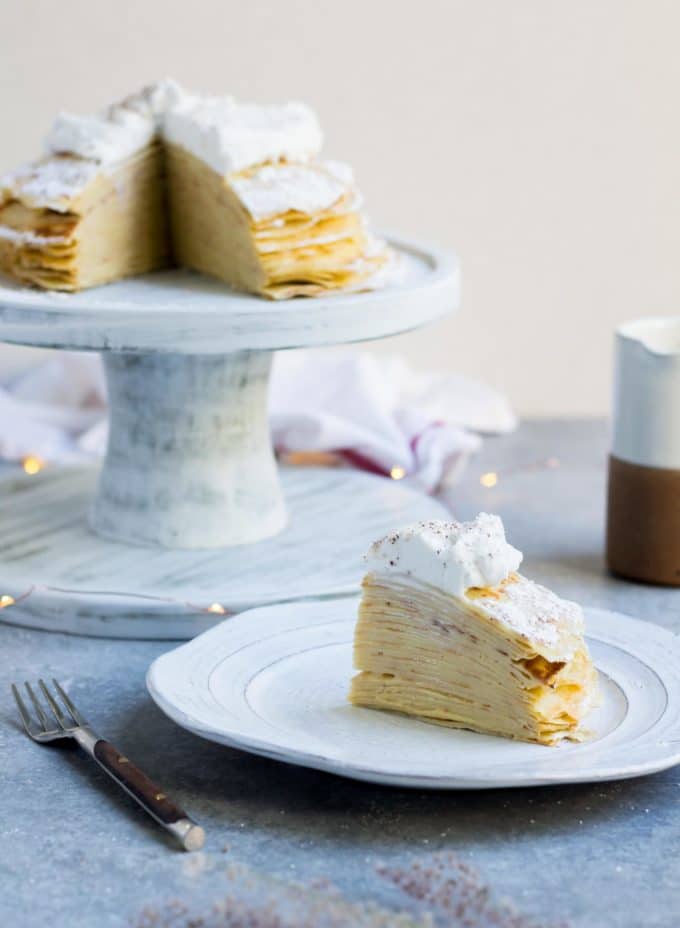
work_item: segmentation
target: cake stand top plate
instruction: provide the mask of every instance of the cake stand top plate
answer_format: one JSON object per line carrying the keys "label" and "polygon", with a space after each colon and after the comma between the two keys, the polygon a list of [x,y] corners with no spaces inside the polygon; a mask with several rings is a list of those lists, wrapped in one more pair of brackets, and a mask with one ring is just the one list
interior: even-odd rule
{"label": "cake stand top plate", "polygon": [[317,298],[274,301],[232,291],[216,280],[185,270],[160,271],[74,294],[37,291],[5,282],[0,287],[0,340],[11,343],[76,350],[221,354],[244,350],[267,350],[326,345],[378,338],[404,332],[432,321],[457,309],[459,290],[458,264],[451,254],[410,241],[389,239],[402,264],[398,282],[374,291]]}

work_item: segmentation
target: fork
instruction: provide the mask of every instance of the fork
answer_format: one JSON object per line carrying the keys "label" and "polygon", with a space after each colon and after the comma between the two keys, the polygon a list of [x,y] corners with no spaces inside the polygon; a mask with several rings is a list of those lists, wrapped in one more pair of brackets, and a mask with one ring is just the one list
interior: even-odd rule
{"label": "fork", "polygon": [[72,738],[150,815],[179,841],[186,851],[199,850],[204,845],[205,835],[203,828],[193,822],[185,812],[169,800],[164,792],[158,787],[122,753],[109,742],[100,738],[77,709],[57,680],[53,678],[53,685],[65,708],[60,707],[58,700],[50,691],[41,678],[37,683],[57,723],[56,727],[46,714],[32,686],[26,681],[24,685],[40,725],[35,725],[17,686],[13,683],[11,687],[26,733],[35,741],[42,744],[65,738]]}

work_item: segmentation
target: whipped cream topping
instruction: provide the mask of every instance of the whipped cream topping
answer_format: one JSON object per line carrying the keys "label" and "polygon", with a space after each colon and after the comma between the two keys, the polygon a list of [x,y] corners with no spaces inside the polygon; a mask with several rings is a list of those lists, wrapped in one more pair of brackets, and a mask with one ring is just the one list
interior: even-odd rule
{"label": "whipped cream topping", "polygon": [[167,78],[146,86],[123,100],[110,106],[107,112],[110,118],[115,121],[118,117],[121,110],[134,112],[145,118],[154,122],[157,127],[161,126],[166,113],[173,109],[180,107],[190,96],[177,82],[169,78]]}
{"label": "whipped cream topping", "polygon": [[[15,188],[27,202],[58,210],[68,208],[68,201],[79,195],[96,174],[112,172],[124,161],[159,138],[182,147],[231,181],[255,221],[292,210],[311,214],[328,208],[349,194],[347,208],[358,209],[361,200],[354,189],[351,167],[338,162],[316,163],[324,139],[316,115],[306,104],[293,102],[276,105],[242,104],[229,97],[209,97],[189,93],[168,78],[144,88],[97,115],[59,114],[45,140],[46,159],[6,176],[0,183],[10,194]],[[262,166],[248,177],[231,177],[256,166]]]}
{"label": "whipped cream topping", "polygon": [[23,201],[58,211],[67,209],[70,200],[81,192],[99,172],[99,167],[95,162],[70,157],[66,158],[54,158],[21,167],[0,179],[0,194],[5,193],[12,195],[19,192]]}
{"label": "whipped cream topping", "polygon": [[367,571],[375,575],[402,575],[439,589],[451,595],[460,597],[470,588],[495,587],[519,568],[522,560],[522,553],[507,543],[501,518],[482,512],[471,522],[437,521],[419,522],[392,533],[373,544],[366,555]]}
{"label": "whipped cream topping", "polygon": [[180,104],[169,108],[164,117],[162,135],[170,142],[181,146],[202,160],[220,174],[227,175],[258,164],[283,160],[306,161],[317,155],[321,148],[323,137],[317,118],[311,108],[301,103],[288,103],[280,105],[240,104],[229,97],[217,98],[191,96],[187,94]]}
{"label": "whipped cream topping", "polygon": [[176,82],[166,79],[145,87],[141,91],[110,107],[100,115],[79,115],[68,113],[59,114],[45,140],[45,147],[48,154],[67,154],[91,161],[103,166],[114,165],[148,145],[155,136],[161,133],[166,114],[176,107],[182,106],[189,97]]}
{"label": "whipped cream topping", "polygon": [[55,121],[45,141],[45,146],[49,154],[69,154],[104,165],[114,164],[130,156],[150,143],[155,134],[156,130],[153,122],[138,113],[120,109],[115,120],[106,117],[94,116],[81,116],[65,113],[60,114]]}
{"label": "whipped cream topping", "polygon": [[[292,211],[312,217],[331,209],[335,213],[358,213],[363,203],[349,166],[341,162],[317,160],[324,139],[317,117],[306,104],[293,102],[276,105],[242,104],[229,97],[211,97],[189,93],[173,80],[167,79],[148,86],[96,115],[59,114],[45,140],[47,157],[0,178],[0,203],[16,198],[30,206],[65,212],[77,207],[76,201],[97,175],[114,173],[123,162],[148,146],[156,138],[185,149],[227,179],[255,223],[263,221],[263,228],[285,226],[284,214]],[[390,284],[393,267],[384,243],[375,241],[351,269],[360,277],[352,289],[378,288]],[[340,239],[343,235],[311,236],[300,246],[329,244]],[[274,241],[262,247],[263,252],[276,250]]]}
{"label": "whipped cream topping", "polygon": [[227,175],[261,163],[281,160],[306,161],[318,154],[324,139],[315,113],[303,103],[287,103],[279,105],[240,104],[230,97],[210,97],[188,93],[170,79],[154,84],[110,107],[101,115],[85,116],[63,113],[58,116],[44,143],[49,154],[72,154],[105,166],[114,165],[146,146],[156,135],[183,147],[221,174]]}

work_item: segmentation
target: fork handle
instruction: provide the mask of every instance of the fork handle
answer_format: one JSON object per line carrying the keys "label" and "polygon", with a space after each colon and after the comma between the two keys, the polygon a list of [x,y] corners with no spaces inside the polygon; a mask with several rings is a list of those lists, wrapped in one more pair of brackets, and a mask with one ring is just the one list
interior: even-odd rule
{"label": "fork handle", "polygon": [[205,835],[204,830],[198,825],[178,806],[171,801],[163,791],[110,742],[102,739],[97,739],[91,749],[92,756],[107,773],[149,814],[168,831],[177,838],[186,851],[199,850],[204,845]]}

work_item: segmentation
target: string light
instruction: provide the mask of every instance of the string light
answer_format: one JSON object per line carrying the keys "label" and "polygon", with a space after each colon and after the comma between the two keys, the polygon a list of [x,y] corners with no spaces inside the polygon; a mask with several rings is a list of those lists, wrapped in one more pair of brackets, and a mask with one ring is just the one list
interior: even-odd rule
{"label": "string light", "polygon": [[400,480],[404,478],[406,474],[406,472],[404,468],[400,466],[393,466],[390,471],[390,477],[395,480]]}
{"label": "string light", "polygon": [[[525,466],[504,470],[502,476],[508,476],[516,473],[529,472],[533,472],[546,469],[550,470],[559,468],[561,463],[559,458],[553,456]],[[498,472],[491,471],[480,474],[479,481],[481,485],[487,488],[493,488],[498,484],[501,476]]]}
{"label": "string light", "polygon": [[279,460],[283,465],[301,467],[307,466],[318,467],[339,467],[344,466],[343,458],[338,454],[332,452],[314,451],[293,451],[289,452],[279,452],[278,455]]}
{"label": "string light", "polygon": [[22,467],[26,474],[31,475],[38,474],[45,466],[45,462],[40,457],[32,455],[28,455],[22,459]]}
{"label": "string light", "polygon": [[[218,615],[231,615],[236,614],[220,603],[215,602],[208,606],[196,604],[189,602],[173,599],[158,599],[165,604],[169,602],[178,605],[182,605],[192,612],[203,613],[210,613]],[[0,595],[0,610],[11,606],[18,605],[28,599],[35,591],[36,587],[31,587],[25,591],[19,594],[15,597],[8,594]],[[44,589],[53,590],[49,587]]]}

